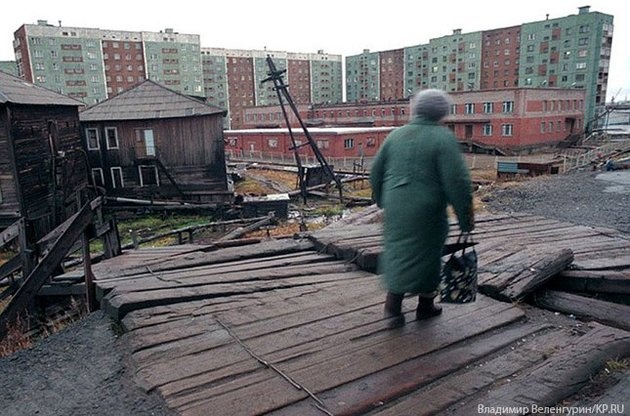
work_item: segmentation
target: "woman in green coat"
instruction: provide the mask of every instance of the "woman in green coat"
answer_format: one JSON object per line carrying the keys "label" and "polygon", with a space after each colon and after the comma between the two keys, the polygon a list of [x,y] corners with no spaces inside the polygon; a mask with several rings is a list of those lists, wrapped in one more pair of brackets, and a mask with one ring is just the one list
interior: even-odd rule
{"label": "woman in green coat", "polygon": [[384,142],[372,164],[370,178],[373,195],[378,206],[384,209],[384,251],[379,262],[383,282],[387,292],[385,307],[385,315],[391,328],[404,325],[405,319],[401,311],[403,299],[406,293],[420,295],[416,312],[417,319],[424,319],[441,314],[441,307],[434,304],[440,279],[442,249],[448,233],[447,205],[452,205],[457,216],[460,228],[464,232],[470,232],[475,227],[472,205],[472,189],[470,175],[454,134],[439,122],[448,114],[451,102],[447,94],[439,90],[422,90],[411,99],[412,118],[408,124],[391,132]]}

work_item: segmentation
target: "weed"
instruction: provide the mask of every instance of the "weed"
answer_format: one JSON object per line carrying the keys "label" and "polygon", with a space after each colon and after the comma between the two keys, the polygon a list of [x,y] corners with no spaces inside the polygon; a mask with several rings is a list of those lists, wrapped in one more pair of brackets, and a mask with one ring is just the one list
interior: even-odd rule
{"label": "weed", "polygon": [[626,370],[630,368],[630,360],[626,359],[612,359],[606,362],[606,368],[610,371],[621,371]]}
{"label": "weed", "polygon": [[19,318],[12,324],[7,326],[6,336],[0,341],[0,357],[4,357],[12,354],[18,351],[32,347],[33,343],[32,337],[28,333],[29,329],[25,321]]}

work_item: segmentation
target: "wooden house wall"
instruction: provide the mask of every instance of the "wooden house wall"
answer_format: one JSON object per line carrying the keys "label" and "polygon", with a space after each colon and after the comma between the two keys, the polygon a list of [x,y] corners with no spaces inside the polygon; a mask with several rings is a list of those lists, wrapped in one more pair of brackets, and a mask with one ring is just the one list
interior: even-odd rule
{"label": "wooden house wall", "polygon": [[19,216],[20,209],[18,197],[16,189],[13,160],[13,156],[10,150],[9,137],[9,130],[8,111],[6,105],[0,106],[0,228],[4,228],[14,222]]}
{"label": "wooden house wall", "polygon": [[31,222],[33,229],[33,238],[38,238],[60,223],[76,209],[76,193],[84,189],[87,183],[87,170],[79,132],[78,108],[72,106],[12,105],[9,108],[10,120],[10,143],[14,149],[7,149],[13,156],[17,178],[17,188],[21,215]]}
{"label": "wooden house wall", "polygon": [[[88,150],[88,157],[91,168],[102,168],[106,191],[112,195],[124,195],[132,192],[136,195],[155,194],[155,190],[141,189],[138,166],[156,164],[154,158],[144,157],[136,149],[136,129],[152,129],[158,159],[169,171],[181,188],[189,190],[223,191],[227,190],[227,180],[224,149],[222,115],[209,115],[164,119],[123,121],[82,122],[82,135],[87,141],[87,128],[94,128],[98,130],[99,150]],[[116,127],[118,138],[118,149],[107,149],[105,130],[112,127]],[[124,189],[113,189],[111,168],[120,167],[123,173]],[[170,194],[168,188],[174,188],[166,175],[158,166],[160,187],[164,188],[162,194]]]}

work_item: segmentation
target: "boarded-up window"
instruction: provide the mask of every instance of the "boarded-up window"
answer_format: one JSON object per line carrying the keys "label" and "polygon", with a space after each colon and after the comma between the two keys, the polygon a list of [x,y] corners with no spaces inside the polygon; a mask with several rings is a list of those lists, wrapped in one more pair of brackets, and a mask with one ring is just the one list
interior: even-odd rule
{"label": "boarded-up window", "polygon": [[99,143],[98,130],[95,128],[87,128],[86,130],[87,144],[88,150],[98,150],[99,148]]}
{"label": "boarded-up window", "polygon": [[106,127],[105,130],[106,137],[107,143],[107,149],[118,149],[119,147],[117,132],[117,128],[115,127]]}
{"label": "boarded-up window", "polygon": [[123,188],[124,186],[124,182],[123,178],[122,169],[121,167],[112,167],[111,169],[112,187],[115,188]]}
{"label": "boarded-up window", "polygon": [[147,165],[138,165],[139,173],[139,181],[141,187],[148,186],[159,186],[159,179],[157,170],[157,166]]}
{"label": "boarded-up window", "polygon": [[96,186],[104,187],[104,179],[103,172],[101,168],[94,168],[91,170],[93,183]]}

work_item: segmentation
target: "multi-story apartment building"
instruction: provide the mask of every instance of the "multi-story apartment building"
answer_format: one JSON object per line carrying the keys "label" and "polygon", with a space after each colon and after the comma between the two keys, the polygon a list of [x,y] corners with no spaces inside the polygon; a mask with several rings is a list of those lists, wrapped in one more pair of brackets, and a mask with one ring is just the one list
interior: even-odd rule
{"label": "multi-story apartment building", "polygon": [[[414,90],[425,88],[438,88],[450,92],[480,90],[492,90],[516,87],[535,88],[568,88],[585,89],[585,115],[587,127],[591,127],[598,112],[596,107],[604,104],[605,100],[613,33],[613,16],[598,12],[591,12],[589,6],[579,8],[579,14],[508,27],[463,34],[459,28],[450,35],[432,39],[428,43],[402,48],[402,60],[400,49],[377,52],[364,51],[360,54],[346,57],[346,88],[348,101],[387,101],[407,98]],[[399,83],[402,78],[404,82],[401,89]]]}
{"label": "multi-story apartment building", "polygon": [[17,64],[18,75],[26,80],[78,99],[90,105],[101,101],[143,81],[148,78],[163,84],[176,91],[190,95],[203,96],[203,85],[199,35],[175,33],[171,28],[160,32],[139,32],[106,30],[90,28],[76,28],[50,25],[43,20],[34,25],[24,24],[14,33],[14,48]]}
{"label": "multi-story apartment building", "polygon": [[291,97],[296,104],[321,103],[337,103],[343,101],[342,90],[343,82],[342,59],[340,55],[331,55],[319,50],[316,54],[258,50],[241,50],[214,48],[202,48],[202,58],[205,94],[210,104],[229,109],[225,124],[227,128],[241,128],[244,122],[243,112],[246,107],[278,105],[278,98],[272,82],[262,83],[269,75],[269,67],[266,58],[271,57],[277,69],[286,71],[283,77],[284,83],[290,85]]}
{"label": "multi-story apartment building", "polygon": [[43,20],[35,24],[24,24],[14,33],[14,46],[18,75],[26,80],[78,99],[91,105],[131,88],[146,79],[150,79],[183,94],[207,98],[208,103],[228,110],[225,127],[239,126],[242,121],[242,108],[279,103],[272,83],[261,83],[268,75],[267,56],[271,56],[277,69],[286,69],[284,80],[290,87],[291,94],[295,103],[338,103],[343,101],[343,75],[341,55],[327,54],[320,50],[316,53],[298,53],[258,50],[235,50],[216,48],[201,48],[199,35],[178,33],[169,28],[159,32],[136,32],[54,26]]}

